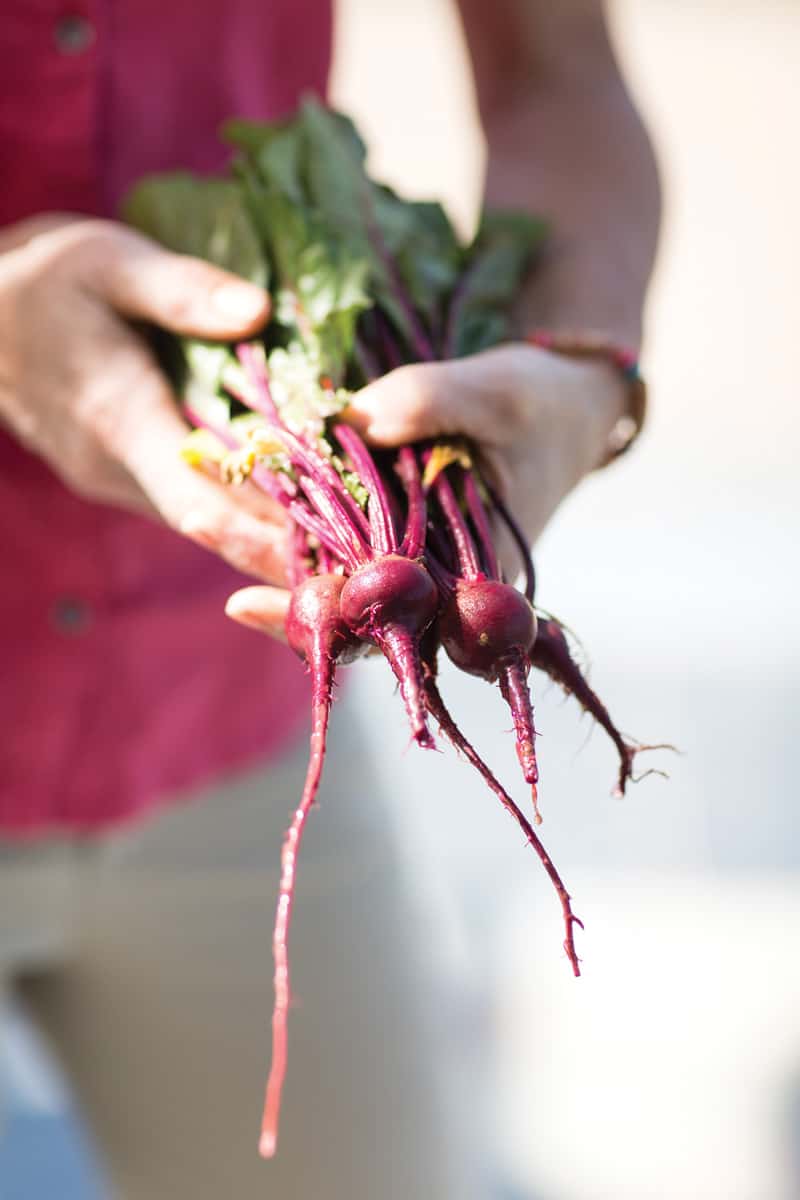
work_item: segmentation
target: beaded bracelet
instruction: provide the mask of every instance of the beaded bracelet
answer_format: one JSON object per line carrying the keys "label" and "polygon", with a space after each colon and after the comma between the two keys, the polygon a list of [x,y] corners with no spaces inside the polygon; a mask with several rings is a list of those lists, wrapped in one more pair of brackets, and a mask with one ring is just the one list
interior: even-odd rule
{"label": "beaded bracelet", "polygon": [[627,383],[626,411],[617,421],[609,436],[607,449],[597,467],[604,467],[627,451],[633,443],[643,426],[646,411],[647,389],[641,374],[637,357],[635,353],[608,340],[603,335],[592,332],[577,334],[535,330],[525,338],[529,343],[546,350],[576,358],[599,358],[617,369]]}

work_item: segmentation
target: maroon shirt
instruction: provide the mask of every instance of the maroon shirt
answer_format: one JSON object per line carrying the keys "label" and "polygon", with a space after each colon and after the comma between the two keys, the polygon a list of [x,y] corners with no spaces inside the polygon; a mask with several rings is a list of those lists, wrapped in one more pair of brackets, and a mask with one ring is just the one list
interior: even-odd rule
{"label": "maroon shirt", "polygon": [[[301,666],[287,650],[236,626],[223,616],[224,599],[242,581],[229,567],[169,531],[140,518],[71,495],[41,461],[0,432],[0,772],[0,835],[47,833],[57,829],[93,831],[126,819],[283,745],[306,711],[307,687]],[[180,167],[206,171],[221,168],[228,154],[217,140],[218,126],[227,117],[272,118],[291,111],[304,91],[325,92],[331,45],[330,0],[195,0],[189,5],[150,0],[5,0],[0,32],[0,225],[51,210],[114,216],[126,188],[144,172]]]}

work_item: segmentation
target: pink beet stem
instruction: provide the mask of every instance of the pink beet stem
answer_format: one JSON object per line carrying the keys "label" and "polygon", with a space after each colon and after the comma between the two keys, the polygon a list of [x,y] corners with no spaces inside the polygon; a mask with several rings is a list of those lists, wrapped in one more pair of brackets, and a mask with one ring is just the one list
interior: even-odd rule
{"label": "pink beet stem", "polygon": [[397,536],[392,515],[390,499],[383,481],[368,448],[358,433],[352,428],[340,422],[334,429],[338,441],[350,459],[354,470],[369,493],[367,511],[374,549],[381,554],[387,554],[396,551],[398,547]]}
{"label": "pink beet stem", "polygon": [[[296,490],[285,475],[279,475],[260,465],[256,465],[251,472],[252,482],[273,499],[285,507],[294,521],[327,546],[338,557],[344,557],[346,551],[339,535],[338,527],[332,528],[309,510],[305,503],[293,498]],[[206,421],[189,406],[184,405],[184,413],[193,426],[207,429],[230,449],[238,449],[246,444],[245,440],[236,437],[230,430]]]}
{"label": "pink beet stem", "polygon": [[328,574],[333,572],[336,565],[336,561],[325,546],[321,544],[317,549],[316,555],[317,559],[317,574]]}
{"label": "pink beet stem", "polygon": [[272,1157],[276,1149],[282,1089],[286,1071],[288,1048],[287,1025],[291,997],[288,942],[295,891],[297,862],[306,820],[316,798],[323,769],[334,674],[333,659],[318,645],[311,661],[312,681],[312,725],[310,741],[310,757],[302,796],[282,845],[280,886],[273,934],[274,974],[275,995],[272,1022],[272,1059],[266,1091],[259,1147],[262,1157]]}
{"label": "pink beet stem", "polygon": [[251,343],[239,343],[236,348],[236,354],[255,393],[255,402],[252,396],[248,396],[245,400],[249,407],[253,408],[274,423],[280,423],[280,416],[271,392],[264,349]]}
{"label": "pink beet stem", "polygon": [[388,661],[397,679],[410,723],[414,740],[423,748],[434,748],[435,744],[427,727],[424,698],[422,692],[422,672],[418,648],[412,635],[400,626],[389,624],[370,633]]}
{"label": "pink beet stem", "polygon": [[405,488],[408,504],[408,514],[404,536],[400,552],[410,558],[418,558],[424,549],[426,537],[427,507],[416,454],[412,447],[407,446],[400,449],[397,456],[397,470]]}
{"label": "pink beet stem", "polygon": [[341,478],[334,469],[313,447],[309,448],[284,425],[271,393],[265,357],[262,349],[250,343],[243,343],[236,347],[238,357],[256,394],[255,404],[252,394],[235,393],[238,399],[247,406],[263,415],[283,443],[293,464],[323,479],[336,495],[350,518],[364,535],[368,534],[368,524],[358,504],[346,488]]}
{"label": "pink beet stem", "polygon": [[454,722],[444,703],[436,683],[434,669],[430,663],[423,663],[426,707],[446,736],[457,750],[463,753],[472,766],[477,770],[522,830],[528,843],[533,847],[541,861],[555,889],[561,904],[565,928],[564,948],[576,977],[581,974],[574,942],[574,924],[583,928],[583,923],[572,912],[571,899],[546,849],[526,818]]}
{"label": "pink beet stem", "polygon": [[336,534],[339,544],[338,554],[351,572],[369,559],[369,551],[360,534],[349,522],[335,495],[317,478],[303,474],[300,478],[301,485],[311,504],[332,532]]}
{"label": "pink beet stem", "polygon": [[504,662],[498,677],[501,692],[512,714],[515,729],[517,755],[526,781],[531,787],[536,824],[542,823],[538,807],[538,767],[535,750],[536,733],[530,694],[527,682],[527,662],[521,652],[509,661]]}
{"label": "pink beet stem", "polygon": [[525,586],[524,593],[529,602],[533,605],[536,583],[535,570],[529,545],[518,523],[499,495],[490,485],[486,484],[492,505],[497,514],[505,525],[518,550],[525,575]]}
{"label": "pink beet stem", "polygon": [[494,544],[493,534],[487,513],[473,474],[472,470],[465,470],[463,474],[464,488],[464,495],[468,511],[474,527],[488,578],[500,581],[501,575]]}
{"label": "pink beet stem", "polygon": [[441,471],[432,485],[447,523],[456,551],[462,576],[466,580],[473,581],[481,577],[482,575],[474,542],[451,485],[444,471]]}
{"label": "pink beet stem", "polygon": [[275,436],[283,443],[287,454],[294,467],[317,480],[320,485],[330,491],[342,513],[364,539],[368,539],[370,535],[370,526],[361,508],[345,486],[342,479],[332,466],[315,448],[306,446],[303,441],[284,427],[274,427]]}
{"label": "pink beet stem", "polygon": [[293,501],[288,505],[288,510],[293,520],[305,530],[317,538],[322,549],[338,558],[346,558],[346,551],[337,537],[325,522],[321,520],[304,505],[298,501]]}
{"label": "pink beet stem", "polygon": [[311,557],[307,532],[296,523],[292,528],[289,543],[289,553],[287,557],[287,570],[291,587],[295,588],[312,574]]}

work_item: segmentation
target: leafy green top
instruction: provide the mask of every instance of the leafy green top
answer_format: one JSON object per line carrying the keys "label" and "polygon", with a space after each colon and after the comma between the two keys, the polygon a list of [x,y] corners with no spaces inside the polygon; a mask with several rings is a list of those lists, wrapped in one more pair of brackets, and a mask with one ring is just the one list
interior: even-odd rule
{"label": "leafy green top", "polygon": [[[497,343],[508,335],[510,306],[545,234],[543,222],[523,213],[486,213],[471,245],[461,245],[441,205],[407,201],[372,180],[365,169],[366,147],[349,119],[309,98],[291,119],[277,123],[229,122],[223,134],[236,150],[230,174],[222,179],[180,172],[151,176],[140,181],[127,197],[123,213],[129,222],[173,250],[202,257],[270,289],[274,314],[264,334],[273,397],[289,429],[323,432],[325,420],[345,406],[349,391],[400,362],[468,355]],[[184,364],[194,400],[227,404],[229,416],[237,411],[234,396],[243,389],[240,369],[229,347],[184,342]]]}

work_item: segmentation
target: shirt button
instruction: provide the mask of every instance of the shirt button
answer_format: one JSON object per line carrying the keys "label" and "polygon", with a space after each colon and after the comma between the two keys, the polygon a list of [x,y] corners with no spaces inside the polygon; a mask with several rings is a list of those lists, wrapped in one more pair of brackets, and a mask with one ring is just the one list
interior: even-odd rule
{"label": "shirt button", "polygon": [[51,621],[57,632],[72,636],[79,635],[87,632],[92,623],[93,615],[90,606],[82,600],[72,597],[61,597],[54,604],[51,610]]}
{"label": "shirt button", "polygon": [[56,24],[54,31],[54,38],[57,49],[64,55],[78,55],[87,50],[95,40],[95,28],[89,20],[77,14],[63,16]]}

